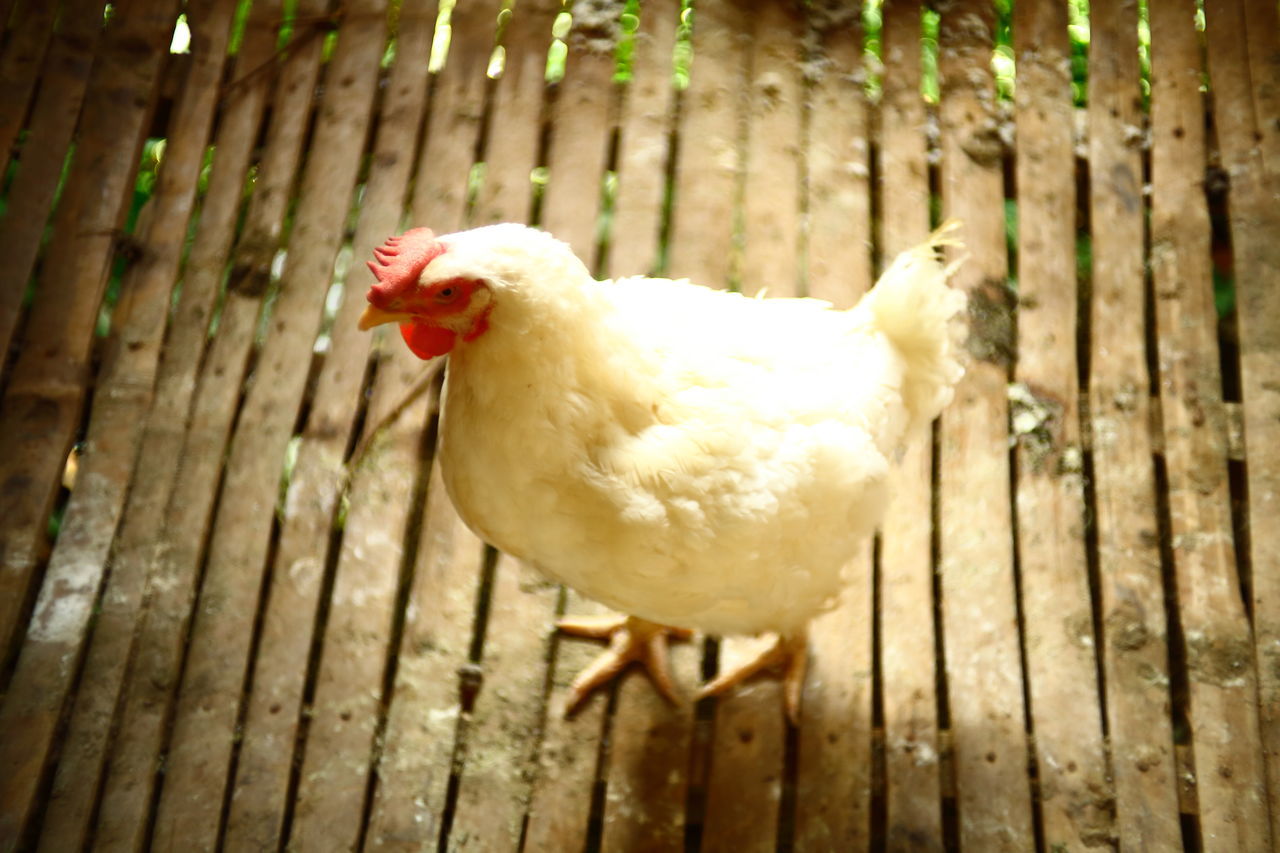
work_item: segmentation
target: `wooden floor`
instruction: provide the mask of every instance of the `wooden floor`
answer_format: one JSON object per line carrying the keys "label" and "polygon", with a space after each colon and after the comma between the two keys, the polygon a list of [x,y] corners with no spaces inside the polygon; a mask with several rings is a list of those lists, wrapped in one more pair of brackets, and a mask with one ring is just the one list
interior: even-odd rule
{"label": "wooden floor", "polygon": [[[977,0],[939,3],[939,99],[922,98],[920,0],[886,1],[868,81],[861,15],[816,3],[808,20],[786,2],[699,0],[692,29],[677,0],[644,0],[638,18],[609,0],[585,3],[568,23],[553,0],[457,0],[445,59],[434,0],[295,0],[280,31],[281,0],[255,0],[241,33],[235,0],[126,0],[71,0],[0,0],[0,176],[0,394],[0,850],[620,850],[1271,850],[1280,840],[1280,33],[1274,0],[1205,0],[1201,28],[1192,2],[1149,2],[1150,53],[1139,53],[1139,8],[1127,0],[1091,2],[1088,90],[1072,101],[1066,3],[1019,3],[1012,14],[1017,98],[998,98],[991,60],[994,8]],[[970,294],[970,370],[929,446],[907,452],[881,537],[855,564],[846,603],[816,623],[801,726],[783,724],[778,684],[763,679],[725,699],[669,708],[636,676],[567,721],[559,714],[567,682],[597,648],[551,634],[554,616],[595,607],[480,543],[454,516],[433,465],[434,379],[398,343],[356,331],[371,248],[410,222],[443,231],[498,220],[533,221],[567,240],[603,275],[662,272],[709,284],[853,302],[886,260],[946,217],[963,220],[968,259],[954,278]],[[736,638],[682,645],[674,663],[684,692],[753,642]],[[161,167],[136,220],[127,222],[145,139]],[[189,54],[167,52],[180,10],[194,33]],[[613,46],[620,35],[631,50],[618,80]]]}

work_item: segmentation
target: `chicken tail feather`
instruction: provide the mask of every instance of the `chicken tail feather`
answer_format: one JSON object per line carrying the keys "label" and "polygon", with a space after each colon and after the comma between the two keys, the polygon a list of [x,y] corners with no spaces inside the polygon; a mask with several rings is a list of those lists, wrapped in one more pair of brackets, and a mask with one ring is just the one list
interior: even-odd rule
{"label": "chicken tail feather", "polygon": [[907,369],[903,392],[904,401],[911,415],[913,429],[929,424],[952,399],[954,387],[964,373],[960,357],[964,331],[963,317],[966,301],[963,292],[948,287],[947,279],[964,258],[945,265],[937,252],[941,246],[958,247],[962,245],[955,235],[959,223],[949,222],[937,229],[926,243],[901,253],[883,274],[864,300],[877,328],[885,334],[906,360]]}

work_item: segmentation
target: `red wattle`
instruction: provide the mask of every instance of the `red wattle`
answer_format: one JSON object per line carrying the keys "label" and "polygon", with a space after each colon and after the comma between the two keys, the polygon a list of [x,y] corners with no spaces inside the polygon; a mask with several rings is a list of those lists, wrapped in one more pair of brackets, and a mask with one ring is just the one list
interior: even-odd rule
{"label": "red wattle", "polygon": [[413,322],[399,324],[401,334],[411,351],[421,359],[426,360],[449,353],[456,341],[456,333],[444,328]]}

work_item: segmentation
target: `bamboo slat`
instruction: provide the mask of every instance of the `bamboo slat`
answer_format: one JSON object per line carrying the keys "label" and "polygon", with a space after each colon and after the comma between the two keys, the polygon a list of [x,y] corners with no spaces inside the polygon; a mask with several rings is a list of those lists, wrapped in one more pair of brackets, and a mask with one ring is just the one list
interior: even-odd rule
{"label": "bamboo slat", "polygon": [[598,269],[597,226],[613,127],[616,123],[620,91],[612,81],[615,68],[614,53],[620,22],[608,18],[584,17],[580,13],[567,36],[568,49],[565,64],[565,77],[557,86],[550,114],[551,136],[547,167],[548,181],[543,203],[541,227],[569,244],[590,270]]}
{"label": "bamboo slat", "polygon": [[[872,550],[869,544],[845,571],[846,588],[835,611],[814,621],[810,631],[811,656],[798,743],[794,844],[797,850],[865,849],[870,841],[870,802],[872,786],[872,633],[873,623]],[[805,290],[808,296],[826,299],[840,308],[850,308],[871,285],[870,150],[862,74],[861,31],[856,15],[812,11],[807,22],[814,49],[806,57],[807,137],[805,171],[807,223]]]}
{"label": "bamboo slat", "polygon": [[543,717],[550,641],[550,615],[554,612],[559,590],[533,569],[509,556],[499,555],[495,569],[481,664],[484,679],[467,726],[454,819],[447,843],[447,850],[506,850],[518,847],[530,796]]}
{"label": "bamboo slat", "polygon": [[[618,683],[606,766],[601,770],[606,786],[601,845],[604,850],[650,849],[656,851],[683,851],[693,725],[692,705],[673,707],[659,695],[647,678],[633,675]],[[626,92],[621,123],[618,159],[618,185],[608,258],[609,274],[616,276],[636,275],[655,270],[660,263],[658,238],[663,216],[663,193],[668,157],[674,156],[668,147],[675,98],[672,86],[672,53],[675,46],[679,9],[675,2],[652,2],[642,8],[633,57],[633,77]],[[670,649],[673,678],[682,691],[691,690],[698,676],[696,644],[679,642]]]}
{"label": "bamboo slat", "polygon": [[1200,91],[1201,57],[1190,8],[1166,4],[1150,9],[1152,44],[1152,159],[1151,268],[1155,295],[1161,415],[1168,480],[1168,506],[1179,615],[1187,673],[1200,835],[1206,849],[1263,850],[1270,847],[1251,635],[1243,604],[1236,565],[1226,455],[1226,434],[1209,253],[1210,228],[1202,184],[1206,144]]}
{"label": "bamboo slat", "polygon": [[105,571],[107,558],[123,508],[152,395],[171,293],[182,252],[213,115],[216,81],[221,75],[234,2],[220,0],[193,8],[206,23],[193,47],[194,62],[170,130],[170,145],[152,200],[152,214],[140,236],[141,258],[124,279],[114,335],[98,378],[78,488],[72,493],[63,522],[63,530],[50,561],[0,720],[8,720],[5,730],[24,729],[25,737],[6,739],[0,750],[0,761],[15,768],[5,776],[8,783],[22,786],[20,791],[5,791],[4,804],[29,811],[44,770],[52,740],[86,643],[86,634]]}
{"label": "bamboo slat", "polygon": [[[614,56],[621,20],[578,14],[569,33],[565,73],[552,107],[548,178],[542,209],[543,227],[560,239],[567,241],[582,260],[594,268],[599,266],[597,221],[621,92],[613,80],[615,68]],[[572,680],[602,649],[597,645],[559,636],[552,644],[551,684],[523,841],[528,849],[586,849],[601,740],[605,730],[608,693],[601,689],[568,720],[564,716],[565,696]],[[574,616],[604,611],[566,590],[566,612]]]}
{"label": "bamboo slat", "polygon": [[[106,779],[102,786],[96,839],[103,844],[138,844],[147,831],[159,763],[181,671],[183,650],[195,597],[204,542],[217,493],[216,488],[257,327],[259,310],[266,290],[300,156],[311,101],[298,95],[313,90],[320,60],[320,41],[298,32],[280,76],[267,143],[257,170],[256,191],[250,202],[217,324],[217,334],[201,362],[203,346],[172,343],[176,364],[189,358],[201,370],[188,419],[185,407],[155,407],[149,424],[160,440],[167,431],[182,437],[169,493],[157,499],[158,519],[143,505],[127,522],[121,543],[138,543],[117,553],[117,575],[128,561],[128,576],[145,575],[150,598],[139,623],[117,715]],[[191,292],[195,304],[180,302],[178,321],[202,339],[208,308],[194,299],[198,286]],[[207,279],[210,289],[221,282],[225,259],[211,251],[205,273],[192,268],[192,286]],[[175,368],[171,378],[177,388],[190,381],[185,369]],[[257,121],[246,119],[245,132],[255,138]],[[275,40],[271,31],[263,50],[270,50]]]}
{"label": "bamboo slat", "polygon": [[1107,843],[1113,835],[1114,798],[1106,763],[1095,652],[1096,648],[1085,541],[1084,472],[1080,431],[1077,346],[1076,221],[1068,212],[1076,211],[1072,102],[1066,6],[1022,3],[1015,12],[1014,31],[1019,76],[1015,116],[1017,128],[1016,179],[1018,190],[1018,354],[1012,418],[1017,445],[1016,515],[1024,624],[1023,634],[1039,785],[1039,805],[1046,846],[1078,847]]}
{"label": "bamboo slat", "polygon": [[[23,0],[12,12],[14,25],[5,35],[4,51],[0,58],[0,175],[6,175],[16,139],[23,125],[41,66],[52,36],[59,4],[42,0]],[[0,31],[9,19],[9,14],[0,16]]]}
{"label": "bamboo slat", "polygon": [[[754,15],[746,95],[745,187],[743,193],[743,257],[740,283],[744,292],[755,293],[766,288],[772,296],[798,296],[800,283],[801,115],[803,105],[802,80],[798,60],[805,19],[796,10],[772,3]],[[785,763],[786,735],[780,682],[771,678],[731,692],[717,701],[711,749],[711,767],[707,785],[707,812],[703,840],[704,850],[742,851],[772,849],[776,844]],[[743,638],[726,638],[721,644],[721,667],[740,663],[759,650],[757,642]]]}
{"label": "bamboo slat", "polygon": [[689,84],[681,99],[684,106],[678,130],[680,144],[676,161],[675,187],[670,249],[670,274],[712,287],[728,287],[737,268],[734,218],[725,214],[727,199],[737,205],[740,172],[739,117],[747,59],[745,22],[730,3],[716,3],[693,12],[692,55]]}
{"label": "bamboo slat", "polygon": [[[1272,845],[1280,838],[1280,572],[1280,538],[1273,520],[1280,505],[1280,243],[1274,238],[1280,229],[1276,200],[1280,190],[1280,133],[1274,120],[1280,107],[1280,23],[1276,7],[1266,3],[1233,3],[1223,0],[1206,4],[1209,67],[1214,94],[1213,115],[1224,166],[1230,178],[1229,211],[1240,352],[1240,380],[1247,448],[1248,543],[1262,743],[1266,764]],[[1240,50],[1240,31],[1247,33],[1247,51]]]}
{"label": "bamboo slat", "polygon": [[[910,444],[900,464],[882,526],[879,581],[881,698],[885,733],[885,770],[884,789],[887,843],[896,849],[943,850],[942,826],[935,620],[932,554],[932,451],[930,435],[921,435]],[[884,57],[883,90],[880,115],[881,167],[878,190],[883,219],[881,268],[898,253],[922,242],[929,234],[929,179],[927,171],[924,103],[920,93],[920,2],[895,0],[883,8],[882,47]]]}
{"label": "bamboo slat", "polygon": [[1182,844],[1171,713],[1169,654],[1156,506],[1156,483],[1151,441],[1145,323],[1143,163],[1141,150],[1131,142],[1140,117],[1137,10],[1113,0],[1093,4],[1094,36],[1090,46],[1089,123],[1091,287],[1088,430],[1097,534],[1098,590],[1103,676],[1116,802],[1116,833],[1121,849],[1175,849]]}
{"label": "bamboo slat", "polygon": [[[406,4],[400,9],[397,60],[391,70],[363,198],[342,305],[333,321],[332,342],[318,379],[285,503],[289,510],[283,521],[245,720],[227,826],[226,844],[235,849],[273,847],[279,843],[291,793],[290,784],[300,717],[305,713],[315,726],[314,711],[303,707],[314,633],[325,582],[328,548],[344,481],[343,458],[351,436],[371,337],[355,328],[370,278],[360,261],[399,227],[427,94],[427,65],[436,17],[436,4],[430,0]],[[400,434],[393,449],[402,460],[411,480],[420,439]],[[395,575],[399,564],[393,559],[385,565],[368,566],[373,576]],[[421,373],[421,365],[390,362],[384,368],[399,373]],[[421,410],[402,416],[403,423],[425,426]],[[365,778],[360,777],[359,795],[344,798],[352,806],[361,805]],[[393,527],[403,520],[393,507],[385,511]],[[374,404],[366,421],[375,427],[381,419]],[[371,664],[359,672],[377,677],[382,669]],[[382,410],[396,403],[379,390]],[[374,491],[360,502],[377,500],[379,489]],[[375,714],[359,716],[360,724],[371,722]],[[299,811],[295,827],[299,832],[305,821]]]}
{"label": "bamboo slat", "polygon": [[9,190],[6,214],[0,222],[0,245],[6,246],[6,263],[0,266],[0,354],[0,363],[6,360],[17,324],[21,302],[33,269],[55,197],[58,177],[64,167],[90,78],[96,48],[103,29],[101,24],[102,0],[70,0],[63,9],[63,19],[48,48],[40,75],[40,87],[32,106],[18,171]]}
{"label": "bamboo slat", "polygon": [[437,461],[432,470],[412,586],[409,595],[384,743],[377,768],[377,786],[365,848],[380,851],[415,851],[436,846],[441,837],[455,755],[455,740],[464,703],[469,703],[477,686],[469,654],[482,566],[482,546],[459,520],[446,494]]}
{"label": "bamboo slat", "polygon": [[[22,299],[31,275],[54,201],[58,178],[63,169],[89,81],[95,51],[101,32],[102,0],[69,0],[63,11],[63,20],[48,48],[41,71],[40,88],[32,106],[18,171],[9,190],[6,214],[0,221],[0,243],[6,250],[6,263],[0,266],[0,354],[0,377],[18,321]],[[55,4],[39,2],[35,5],[51,7]]]}
{"label": "bamboo slat", "polygon": [[992,9],[978,2],[959,2],[947,8],[940,21],[939,70],[941,80],[942,190],[945,218],[961,220],[969,258],[952,281],[969,295],[969,368],[941,422],[940,471],[940,523],[942,624],[949,711],[953,738],[961,846],[990,850],[1026,850],[1033,842],[1025,731],[1025,714],[1012,543],[1006,389],[1012,347],[1012,301],[1008,291],[1001,174],[1002,155],[988,62],[992,40]]}
{"label": "bamboo slat", "polygon": [[677,97],[673,81],[673,58],[680,15],[680,4],[671,0],[651,0],[642,10],[633,45],[631,78],[626,87],[621,111],[617,158],[618,185],[614,201],[612,226],[605,274],[610,277],[656,274],[660,263],[660,233],[669,159],[673,154],[670,143]]}
{"label": "bamboo slat", "polygon": [[271,313],[267,333],[231,446],[180,688],[154,830],[155,843],[211,848],[217,843],[222,800],[199,795],[210,780],[226,780],[235,742],[235,733],[280,480],[281,464],[297,418],[327,288],[315,286],[329,281],[348,212],[361,150],[365,141],[385,31],[385,3],[373,0],[350,7],[339,32],[313,142],[313,153],[305,169],[278,298]]}
{"label": "bamboo slat", "polygon": [[[124,10],[108,30],[86,98],[77,151],[60,202],[36,300],[27,319],[23,345],[0,403],[0,444],[9,450],[0,462],[0,618],[0,661],[8,662],[16,651],[19,631],[29,611],[34,576],[46,545],[45,532],[65,461],[80,417],[88,381],[94,331],[120,226],[138,162],[138,151],[150,111],[164,37],[173,23],[177,4],[171,0],[148,0]],[[25,275],[13,285],[21,288]]]}

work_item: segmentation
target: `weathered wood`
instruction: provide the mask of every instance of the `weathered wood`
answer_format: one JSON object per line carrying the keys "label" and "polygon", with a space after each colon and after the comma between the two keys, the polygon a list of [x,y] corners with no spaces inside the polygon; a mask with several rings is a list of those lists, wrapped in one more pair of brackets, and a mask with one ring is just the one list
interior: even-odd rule
{"label": "weathered wood", "polygon": [[[599,643],[558,635],[552,642],[551,686],[546,705],[542,737],[533,771],[535,775],[529,799],[527,826],[524,833],[524,848],[528,850],[588,850],[588,829],[594,794],[601,737],[607,723],[606,712],[610,693],[603,689],[595,691],[569,719],[565,717],[566,700],[572,680],[602,651]],[[607,613],[606,608],[565,589],[565,612],[574,616],[582,616]]]}
{"label": "weathered wood", "polygon": [[743,223],[743,252],[740,286],[744,293],[754,294],[762,290],[773,296],[793,296],[800,292],[801,163],[803,152],[800,136],[804,98],[800,61],[804,21],[799,10],[782,3],[768,3],[754,13],[746,97],[746,140],[744,156]]}
{"label": "weathered wood", "polygon": [[[360,261],[399,227],[426,98],[428,60],[436,16],[435,0],[420,0],[400,8],[396,63],[391,70],[364,194],[342,305],[334,319],[331,345],[319,377],[285,502],[286,507],[246,714],[225,839],[232,849],[267,849],[279,844],[287,803],[300,715],[309,712],[302,705],[331,534],[344,480],[343,457],[351,437],[371,337],[355,327],[371,277]],[[399,434],[392,448],[404,466],[410,487],[420,438]],[[410,504],[404,483],[398,484],[403,506],[386,508],[389,538],[378,546],[388,545]],[[382,683],[361,684],[359,675],[377,680],[382,668],[368,662],[350,680],[376,699]],[[379,413],[396,404],[380,386],[366,422],[372,429],[381,419]],[[379,369],[407,375],[406,383],[423,371],[421,363],[392,360]],[[359,498],[351,494],[352,509],[381,500],[382,491],[363,482]],[[392,558],[386,563],[367,566],[372,577],[395,579],[399,563]],[[425,426],[420,406],[401,415],[401,421],[420,430]],[[342,801],[359,816],[365,784],[361,775],[358,792]],[[299,810],[294,832],[305,838],[307,819]],[[338,820],[344,809],[332,804],[323,812],[326,819]],[[351,717],[358,725],[374,724],[376,713]],[[342,621],[336,597],[329,624]],[[395,339],[390,352],[408,355]],[[342,837],[336,826],[329,825],[330,839]],[[343,561],[350,562],[349,546],[344,538]],[[380,455],[374,462],[381,472],[388,468]],[[326,650],[321,660],[329,661],[334,655]],[[347,530],[353,530],[354,516],[349,516]]]}
{"label": "weathered wood", "polygon": [[1241,596],[1233,538],[1226,453],[1227,445],[1210,262],[1210,228],[1203,190],[1205,151],[1200,56],[1190,9],[1165,4],[1151,7],[1152,55],[1152,160],[1151,267],[1155,294],[1161,410],[1168,485],[1168,505],[1178,604],[1186,660],[1201,839],[1206,849],[1263,850],[1270,847],[1251,634]]}
{"label": "weathered wood", "polygon": [[[564,81],[559,82],[551,113],[551,136],[548,169],[548,182],[541,223],[543,228],[568,243],[590,270],[597,267],[597,223],[610,144],[609,131],[615,122],[620,93],[612,80],[615,68],[614,52],[618,22],[592,21],[589,31],[576,26],[569,32]],[[608,35],[601,35],[598,29],[606,26]]]}
{"label": "weathered wood", "polygon": [[[169,343],[174,365],[188,359],[201,370],[189,417],[171,394],[158,395],[149,426],[162,442],[167,431],[182,439],[171,493],[157,498],[157,504],[142,504],[127,522],[116,557],[116,571],[146,577],[150,597],[140,623],[122,696],[95,839],[104,846],[138,844],[146,832],[171,708],[181,672],[182,656],[219,475],[258,323],[258,317],[296,172],[320,58],[321,43],[300,31],[281,72],[267,141],[217,326],[217,335],[200,363],[203,345]],[[205,273],[190,266],[193,303],[181,300],[177,322],[201,339],[208,315],[195,296],[206,276],[211,289],[220,283],[225,259],[210,247]],[[172,386],[181,389],[190,379],[184,368],[174,367]],[[246,120],[245,132],[256,139],[256,120]],[[272,31],[263,49],[270,50],[275,38]],[[159,509],[158,520],[148,513],[153,506]]]}
{"label": "weathered wood", "polygon": [[1014,29],[1018,68],[1016,176],[1018,191],[1018,351],[1012,418],[1017,463],[1016,506],[1024,626],[1023,635],[1039,784],[1039,805],[1046,847],[1107,844],[1113,835],[1114,796],[1106,765],[1095,652],[1096,646],[1085,543],[1084,470],[1080,432],[1077,346],[1076,219],[1072,100],[1066,6],[1061,4],[1020,4],[1015,11]]}
{"label": "weathered wood", "polygon": [[676,167],[669,274],[712,287],[729,287],[737,266],[734,217],[726,215],[727,204],[736,206],[739,196],[739,176],[742,168],[739,138],[739,123],[747,58],[746,44],[748,21],[729,3],[715,3],[694,11],[692,39],[693,56],[689,84],[684,93]]}
{"label": "weathered wood", "polygon": [[[383,436],[367,461],[354,476],[329,608],[308,726],[289,844],[301,849],[357,849],[364,803],[379,721],[383,685],[400,576],[404,538],[409,521],[428,401],[420,398]],[[379,368],[370,408],[373,425],[413,387],[423,370],[421,363],[406,347],[397,346]]]}
{"label": "weathered wood", "polygon": [[541,733],[551,628],[547,616],[554,611],[558,589],[532,568],[501,554],[494,569],[494,580],[481,662],[483,681],[467,726],[454,823],[447,840],[448,851],[482,851],[514,849],[518,844],[530,796],[537,744]]}
{"label": "weathered wood", "polygon": [[21,305],[46,226],[89,81],[95,48],[102,30],[102,0],[68,0],[61,23],[46,54],[40,77],[40,88],[26,124],[27,135],[21,155],[21,165],[9,191],[5,216],[0,221],[0,246],[5,246],[5,263],[0,266],[0,377],[8,356]]}
{"label": "weathered wood", "polygon": [[948,703],[953,737],[961,846],[987,850],[1022,850],[1032,846],[1031,804],[1027,766],[1024,707],[1014,578],[1008,456],[1006,386],[1012,351],[1012,308],[1007,279],[1001,172],[1002,153],[988,62],[992,40],[992,9],[974,0],[951,4],[940,19],[939,70],[941,79],[942,189],[945,217],[963,222],[968,259],[952,281],[969,295],[969,368],[942,420],[940,453],[941,593]]}
{"label": "weathered wood", "polygon": [[1137,9],[1117,0],[1097,0],[1091,7],[1093,15],[1088,96],[1091,242],[1090,358],[1088,444],[1092,452],[1102,650],[1118,841],[1123,850],[1176,849],[1181,846],[1172,724],[1168,643],[1156,511],[1156,482],[1152,457],[1144,312],[1144,206],[1142,192],[1142,152],[1132,142],[1132,130],[1142,123],[1137,44]]}
{"label": "weathered wood", "polygon": [[384,2],[371,0],[350,8],[339,33],[309,160],[304,174],[279,295],[227,460],[223,487],[178,699],[154,831],[155,842],[205,849],[216,845],[222,800],[200,794],[208,784],[221,785],[228,770],[272,524],[282,462],[303,393],[326,288],[316,285],[330,280],[367,131],[385,33]]}
{"label": "weathered wood", "polygon": [[[607,763],[603,771],[606,786],[601,845],[604,850],[634,850],[675,851],[684,849],[686,804],[694,718],[691,705],[673,707],[660,696],[647,678],[632,674],[618,684]],[[621,124],[618,159],[618,185],[608,259],[609,274],[616,276],[637,275],[656,270],[660,258],[659,236],[668,156],[672,156],[668,143],[675,98],[672,83],[672,53],[676,39],[679,4],[666,0],[647,4],[642,11],[633,54],[633,76],[627,88]],[[673,678],[681,690],[691,690],[698,677],[698,644],[681,642],[670,649]]]}
{"label": "weathered wood", "polygon": [[0,764],[11,768],[4,778],[20,790],[5,790],[4,803],[24,812],[31,808],[61,713],[84,648],[90,619],[106,568],[106,560],[124,505],[151,398],[172,289],[183,247],[212,119],[217,79],[221,76],[234,1],[220,0],[192,8],[205,22],[193,47],[194,63],[173,121],[168,152],[152,199],[153,211],[138,239],[144,253],[126,275],[117,312],[117,328],[98,378],[79,482],[69,501],[61,535],[50,561],[0,720],[6,720],[5,730],[24,730],[24,738],[7,738],[0,750]]}
{"label": "weathered wood", "polygon": [[632,58],[632,78],[627,84],[621,112],[617,159],[618,185],[614,201],[612,226],[605,272],[610,277],[656,274],[661,262],[659,240],[662,223],[661,213],[666,189],[668,159],[673,153],[670,143],[677,93],[673,85],[673,57],[681,5],[673,0],[654,0],[644,5],[634,38]]}
{"label": "weathered wood", "polygon": [[[450,17],[451,35],[448,57],[434,84],[426,139],[422,147],[411,205],[414,225],[433,228],[438,234],[463,226],[468,198],[468,176],[472,167],[483,114],[489,55],[493,48],[496,23],[501,3],[494,0],[456,4]],[[445,224],[432,220],[432,216],[442,216]]]}
{"label": "weathered wood", "polygon": [[[796,785],[795,847],[800,850],[863,849],[870,841],[872,649],[873,602],[871,543],[845,570],[846,587],[837,610],[814,621],[810,630],[811,657],[804,698],[805,713],[800,727]],[[805,288],[807,295],[828,300],[840,308],[850,308],[871,285],[870,150],[861,68],[861,30],[854,5],[843,12],[810,10],[808,29],[814,48],[805,58],[808,131],[805,162],[808,217]]]}
{"label": "weathered wood", "polygon": [[[884,723],[886,841],[891,849],[943,850],[938,727],[937,667],[931,545],[932,459],[931,436],[916,436],[900,463],[892,496],[882,523],[879,584],[881,697]],[[881,265],[882,269],[896,254],[924,241],[929,233],[929,193],[926,152],[924,103],[920,93],[920,2],[895,0],[883,7],[882,48],[885,65],[880,116],[881,163],[879,193],[883,220]]]}
{"label": "weathered wood", "polygon": [[47,520],[57,493],[63,466],[81,415],[88,380],[90,347],[119,228],[137,167],[139,148],[150,110],[162,45],[177,9],[174,0],[150,0],[124,10],[107,33],[86,100],[77,152],[61,198],[37,298],[27,320],[23,346],[0,404],[0,445],[9,449],[0,465],[0,623],[0,662],[8,662],[16,651],[19,631],[29,611],[34,575],[44,549]]}
{"label": "weathered wood", "polygon": [[[19,132],[22,128],[41,65],[52,36],[58,4],[47,0],[23,0],[12,12],[14,26],[5,33],[4,50],[0,57],[0,175],[6,174]],[[0,15],[0,30],[4,30],[9,14]]]}
{"label": "weathered wood", "polygon": [[[741,288],[747,294],[766,290],[771,296],[795,296],[800,291],[800,139],[803,103],[800,45],[805,23],[797,8],[771,3],[753,14],[747,100],[743,226],[744,236]],[[776,844],[785,750],[781,684],[774,678],[733,692],[718,700],[711,749],[711,768],[708,782],[704,850],[772,850]],[[729,637],[721,643],[721,666],[738,663],[759,646],[752,640]]]}
{"label": "weathered wood", "polygon": [[377,768],[378,783],[365,848],[380,851],[414,851],[434,848],[440,838],[464,695],[473,697],[477,684],[466,674],[483,559],[483,546],[460,521],[448,499],[437,461],[432,469],[413,582],[409,595],[382,753]]}
{"label": "weathered wood", "polygon": [[490,131],[485,155],[486,165],[483,182],[479,190],[472,219],[478,225],[506,221],[527,221],[531,210],[532,181],[531,174],[538,163],[541,115],[546,87],[545,79],[547,48],[551,40],[552,25],[560,8],[558,0],[521,0],[504,34],[504,71],[495,86]]}
{"label": "weathered wood", "polygon": [[[578,15],[568,35],[565,74],[553,103],[547,185],[543,203],[543,225],[548,231],[569,244],[585,262],[598,267],[597,224],[610,145],[621,93],[613,82],[615,67],[614,54],[621,21]],[[602,651],[598,644],[557,637],[552,644],[551,687],[529,802],[524,844],[528,850],[585,850],[601,739],[605,730],[608,693],[602,689],[569,719],[564,717],[565,697],[572,679]],[[566,590],[566,612],[572,615],[604,612],[601,608]]]}
{"label": "weathered wood", "polygon": [[[1230,178],[1229,210],[1240,351],[1240,380],[1247,450],[1249,534],[1248,540],[1262,743],[1266,764],[1272,844],[1280,837],[1280,572],[1280,537],[1273,522],[1280,504],[1280,241],[1280,217],[1276,202],[1280,189],[1280,131],[1275,120],[1280,108],[1280,21],[1273,3],[1234,3],[1220,0],[1206,4],[1209,69],[1212,77],[1214,119],[1223,164]],[[1240,32],[1247,32],[1247,53],[1240,50]]]}
{"label": "weathered wood", "polygon": [[88,84],[95,50],[102,30],[102,0],[69,0],[63,11],[63,18],[45,57],[40,77],[40,88],[26,124],[27,135],[21,155],[21,165],[9,190],[6,214],[0,221],[0,246],[5,246],[5,263],[0,266],[0,376],[6,361],[20,311],[21,301],[30,278],[53,203],[60,174],[63,168]]}

